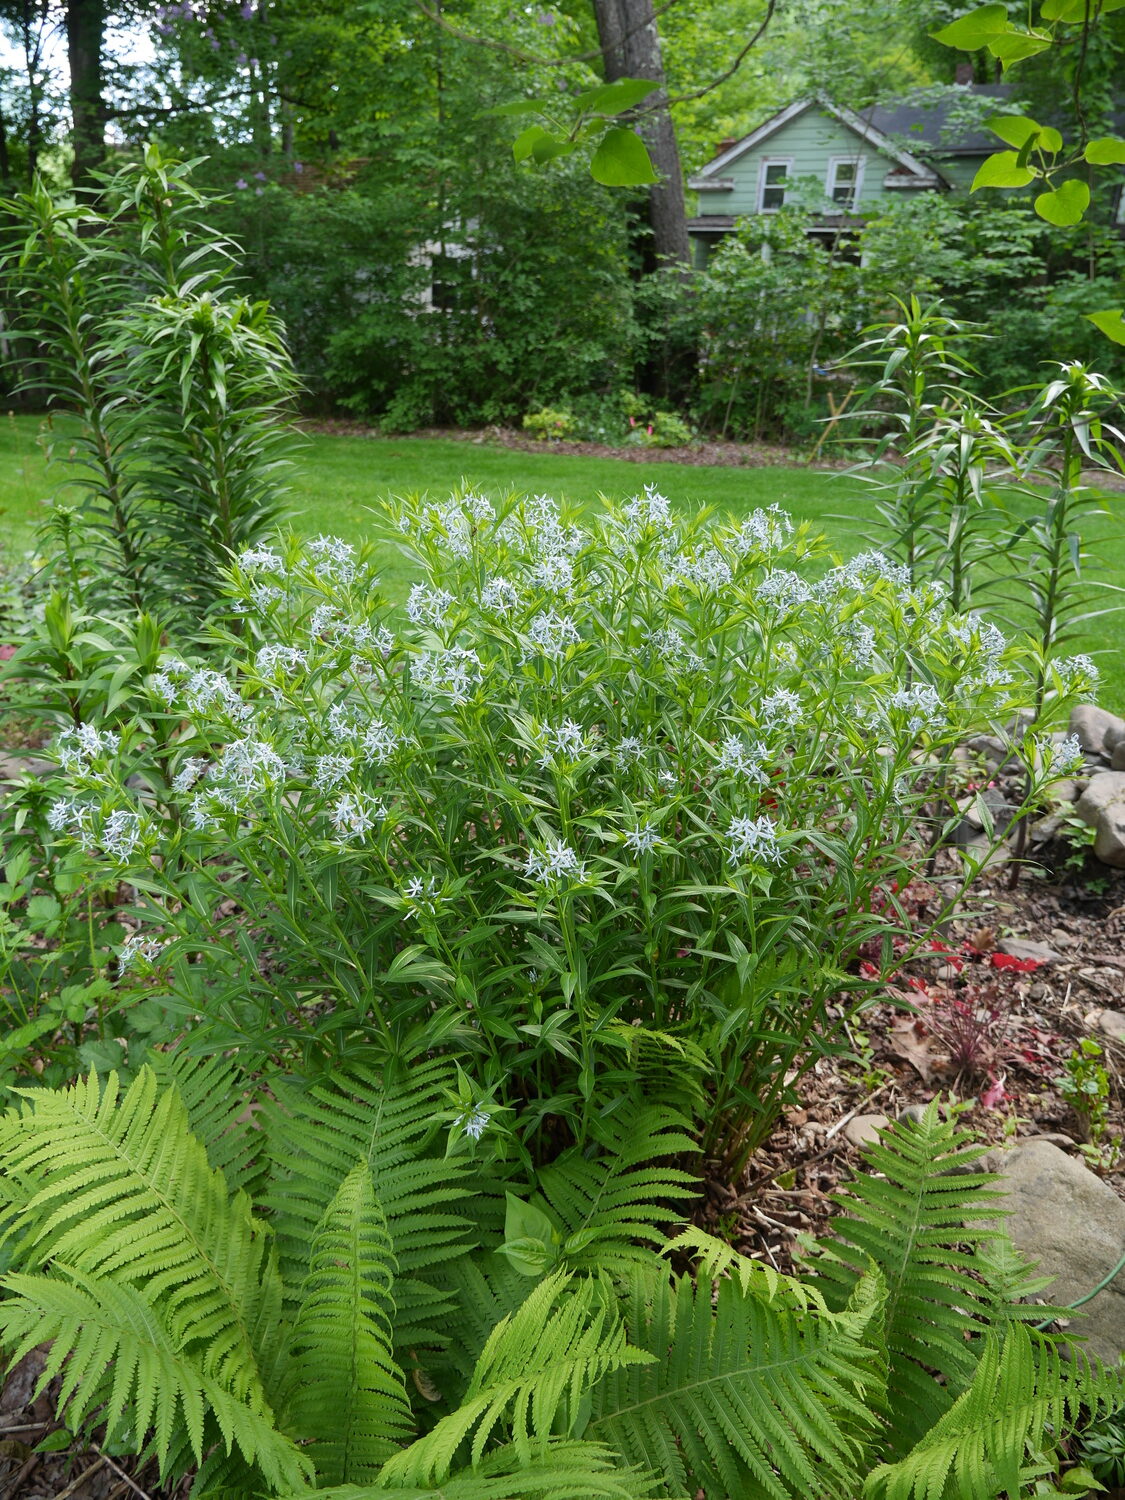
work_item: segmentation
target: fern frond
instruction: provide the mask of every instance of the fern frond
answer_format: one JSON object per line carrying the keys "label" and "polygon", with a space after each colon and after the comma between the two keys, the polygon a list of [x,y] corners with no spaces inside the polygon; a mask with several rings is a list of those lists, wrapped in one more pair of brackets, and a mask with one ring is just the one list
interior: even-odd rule
{"label": "fern frond", "polygon": [[322,1484],[363,1483],[373,1481],[382,1463],[414,1436],[414,1425],[402,1373],[392,1357],[394,1255],[384,1218],[375,1197],[367,1164],[364,1160],[346,1177],[317,1230],[294,1333],[294,1375],[293,1430],[313,1442],[312,1457]]}
{"label": "fern frond", "polygon": [[36,1182],[36,1192],[15,1219],[9,1234],[26,1237],[41,1262],[143,1289],[146,1300],[160,1308],[176,1346],[199,1357],[204,1374],[259,1413],[269,1410],[252,1333],[262,1307],[276,1294],[276,1272],[263,1227],[254,1222],[245,1193],[229,1198],[222,1174],[211,1169],[202,1145],[194,1138],[177,1088],[159,1095],[153,1070],[144,1068],[122,1098],[113,1074],[102,1089],[96,1074],[61,1091],[24,1091],[28,1103],[0,1158],[0,1173],[24,1174]]}
{"label": "fern frond", "polygon": [[387,1221],[399,1270],[396,1282],[396,1346],[445,1341],[443,1326],[456,1316],[456,1308],[430,1284],[429,1274],[446,1261],[464,1253],[473,1243],[467,1219],[452,1209],[470,1198],[472,1168],[463,1161],[425,1153],[436,1115],[446,1106],[443,1087],[451,1081],[451,1067],[441,1061],[416,1066],[399,1081],[390,1082],[371,1069],[357,1069],[335,1081],[317,1084],[303,1091],[295,1085],[279,1088],[278,1103],[268,1111],[267,1130],[273,1171],[264,1202],[272,1211],[287,1294],[294,1297],[304,1277],[314,1233],[337,1189],[358,1161],[368,1162],[377,1198]]}
{"label": "fern frond", "polygon": [[[524,1460],[512,1446],[498,1449],[486,1456],[474,1470],[459,1470],[441,1483],[421,1486],[389,1480],[369,1487],[346,1486],[318,1492],[318,1500],[635,1500],[653,1493],[652,1482],[633,1471],[619,1467],[613,1455],[599,1445],[567,1439],[551,1439],[541,1453]],[[305,1500],[305,1496],[289,1496],[284,1500]]]}
{"label": "fern frond", "polygon": [[853,1500],[859,1491],[866,1442],[878,1426],[868,1395],[880,1389],[876,1353],[854,1335],[869,1323],[872,1309],[857,1308],[843,1316],[802,1312],[743,1291],[737,1280],[727,1279],[716,1288],[706,1279],[679,1278],[673,1286],[666,1277],[637,1270],[632,1283],[626,1317],[629,1342],[657,1356],[652,1363],[609,1373],[593,1391],[592,1417],[584,1436],[605,1442],[625,1460],[658,1471],[665,1495],[694,1494],[699,1487],[711,1495],[751,1500],[817,1496]]}
{"label": "fern frond", "polygon": [[126,1413],[140,1441],[151,1431],[153,1449],[164,1471],[172,1445],[184,1433],[196,1462],[203,1458],[205,1420],[212,1414],[228,1454],[235,1446],[271,1487],[297,1487],[311,1477],[311,1466],[295,1445],[275,1429],[270,1411],[238,1399],[201,1368],[200,1358],[185,1351],[182,1339],[170,1329],[150,1295],[112,1278],[89,1275],[70,1268],[63,1276],[12,1274],[2,1282],[9,1296],[0,1302],[0,1341],[11,1347],[13,1363],[41,1344],[51,1344],[36,1394],[40,1394],[54,1377],[62,1375],[58,1406],[72,1426],[79,1427],[94,1403],[109,1393],[98,1419],[112,1430]]}
{"label": "fern frond", "polygon": [[234,1059],[219,1056],[203,1058],[178,1047],[170,1051],[151,1050],[147,1061],[162,1086],[174,1085],[179,1089],[193,1133],[204,1146],[211,1166],[221,1171],[231,1192],[241,1188],[253,1195],[263,1176],[265,1142],[263,1133],[253,1122],[254,1104],[246,1077]]}
{"label": "fern frond", "polygon": [[527,1298],[530,1284],[527,1276],[516,1270],[502,1253],[479,1253],[449,1262],[440,1272],[440,1285],[458,1308],[457,1319],[450,1325],[448,1347],[433,1353],[411,1350],[412,1362],[420,1371],[423,1383],[434,1385],[450,1406],[457,1406],[467,1386],[478,1359],[494,1329],[501,1321],[517,1312]]}
{"label": "fern frond", "polygon": [[[846,1211],[831,1222],[831,1238],[817,1245],[813,1262],[817,1282],[830,1307],[842,1310],[859,1279],[874,1264],[887,1283],[885,1326],[889,1358],[890,1440],[896,1453],[905,1453],[928,1430],[934,1419],[972,1379],[977,1355],[970,1338],[986,1328],[990,1305],[985,1287],[970,1274],[979,1269],[979,1249],[1005,1238],[999,1229],[982,1227],[981,1221],[996,1218],[1003,1197],[991,1189],[999,1179],[993,1174],[957,1170],[976,1160],[987,1147],[969,1147],[970,1133],[940,1119],[935,1102],[921,1122],[900,1121],[864,1150],[865,1172],[857,1175],[833,1201]],[[934,1382],[935,1369],[944,1377],[944,1385]]]}
{"label": "fern frond", "polygon": [[510,1427],[515,1452],[525,1461],[544,1444],[561,1414],[573,1423],[583,1395],[608,1372],[632,1365],[652,1363],[654,1356],[628,1346],[624,1330],[610,1304],[612,1299],[604,1282],[557,1273],[536,1284],[518,1311],[497,1325],[481,1353],[461,1405],[405,1451],[388,1461],[383,1478],[420,1486],[448,1476],[458,1449],[471,1433],[470,1461],[476,1467],[492,1434],[504,1419]]}
{"label": "fern frond", "polygon": [[698,1191],[698,1178],[676,1167],[660,1164],[660,1159],[698,1152],[698,1145],[686,1132],[686,1122],[663,1105],[626,1108],[595,1127],[597,1145],[592,1151],[574,1146],[538,1174],[538,1188],[562,1227],[568,1265],[572,1268],[624,1272],[632,1265],[652,1259],[645,1243],[663,1243],[662,1226],[683,1216],[683,1204]]}
{"label": "fern frond", "polygon": [[871,1500],[993,1500],[1000,1495],[1018,1496],[1023,1493],[1021,1469],[1028,1459],[1055,1446],[1058,1436],[1079,1424],[1083,1410],[1096,1410],[1099,1399],[1118,1411],[1125,1403],[1125,1375],[1100,1368],[1079,1350],[1071,1349],[1072,1359],[1062,1359],[1058,1342],[1014,1322],[1003,1333],[989,1332],[972,1382],[923,1438],[900,1462],[880,1465],[868,1478],[863,1494]]}
{"label": "fern frond", "polygon": [[680,1253],[691,1254],[696,1260],[699,1274],[709,1281],[718,1282],[729,1276],[736,1279],[744,1296],[752,1294],[767,1302],[804,1311],[814,1308],[819,1311],[828,1312],[827,1304],[814,1286],[778,1272],[770,1265],[740,1254],[725,1242],[694,1226],[689,1226],[664,1246],[663,1253],[668,1256]]}

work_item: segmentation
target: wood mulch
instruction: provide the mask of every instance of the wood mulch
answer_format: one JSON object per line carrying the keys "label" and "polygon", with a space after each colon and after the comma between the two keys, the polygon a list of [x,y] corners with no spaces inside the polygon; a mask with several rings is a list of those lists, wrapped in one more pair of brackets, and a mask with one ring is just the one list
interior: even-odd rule
{"label": "wood mulch", "polygon": [[[1007,868],[984,873],[971,893],[973,909],[949,928],[948,948],[970,950],[959,975],[941,952],[905,964],[893,987],[893,998],[868,1009],[851,1029],[858,1056],[823,1060],[797,1087],[798,1098],[767,1143],[750,1161],[742,1184],[709,1179],[699,1221],[747,1254],[792,1271],[798,1235],[821,1235],[834,1209],[830,1196],[860,1165],[860,1152],[843,1134],[854,1115],[883,1114],[892,1119],[908,1105],[926,1104],[938,1094],[971,1103],[964,1122],[985,1142],[1061,1132],[1076,1143],[1083,1139],[1078,1121],[1055,1087],[1066,1057],[1084,1036],[1101,1044],[1112,1090],[1108,1134],[1125,1136],[1125,1043],[1104,1036],[1097,1023],[1103,1009],[1125,1012],[1125,872],[1110,870],[1089,858],[1080,872],[1061,871],[1070,850],[1063,844],[1041,853],[1045,865],[1053,853],[1059,869],[1024,874],[1015,890],[1009,890]],[[950,1061],[945,1017],[950,1002],[974,991],[997,1016],[988,1028],[979,1071],[960,1074]],[[1009,935],[1048,945],[1058,956],[1030,972],[992,967],[997,944]],[[1104,1177],[1125,1199],[1125,1163]]]}

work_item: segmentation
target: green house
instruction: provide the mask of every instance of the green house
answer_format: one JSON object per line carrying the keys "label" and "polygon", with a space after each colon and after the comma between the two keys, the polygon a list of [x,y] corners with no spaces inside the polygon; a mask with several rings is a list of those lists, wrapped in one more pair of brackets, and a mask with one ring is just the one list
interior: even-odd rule
{"label": "green house", "polygon": [[[909,194],[968,188],[982,159],[998,147],[996,139],[982,129],[958,124],[954,98],[935,104],[903,102],[858,113],[820,98],[799,100],[776,113],[743,138],[719,143],[714,158],[688,181],[699,197],[699,214],[688,221],[698,264],[704,264],[710,249],[733,229],[739,217],[779,210],[800,183],[814,182],[823,189],[823,213],[810,232],[830,237]],[[1000,110],[1008,90],[1003,85],[964,85],[964,97],[982,97]]]}

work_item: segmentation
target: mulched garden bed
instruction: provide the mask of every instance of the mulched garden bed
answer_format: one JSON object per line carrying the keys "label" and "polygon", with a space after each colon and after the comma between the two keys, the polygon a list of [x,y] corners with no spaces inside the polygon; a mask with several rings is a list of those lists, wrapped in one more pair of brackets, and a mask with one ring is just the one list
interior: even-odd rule
{"label": "mulched garden bed", "polygon": [[[531,439],[521,431],[499,426],[491,426],[481,430],[430,428],[396,436],[403,437],[457,441],[467,444],[497,446],[528,453],[608,458],[638,463],[671,463],[694,466],[750,467],[797,466],[825,469],[847,468],[853,460],[819,458],[816,463],[810,463],[807,453],[780,445],[707,440],[672,448],[658,448],[639,445],[614,446],[603,443],[562,440],[544,442]],[[345,436],[394,441],[388,434],[359,422],[340,419],[304,419],[298,425],[306,432],[334,436]]]}
{"label": "mulched garden bed", "polygon": [[[798,1085],[799,1106],[791,1107],[766,1146],[755,1155],[738,1187],[710,1179],[699,1217],[702,1224],[748,1254],[790,1272],[798,1234],[821,1235],[834,1208],[829,1197],[858,1164],[860,1152],[843,1133],[854,1116],[877,1113],[893,1118],[908,1106],[926,1104],[938,1093],[973,1102],[965,1121],[982,1140],[997,1144],[1013,1133],[1021,1137],[1059,1133],[1079,1142],[1079,1122],[1054,1085],[1065,1059],[1083,1037],[1092,1036],[1102,1047],[1113,1090],[1108,1129],[1111,1135],[1125,1134],[1125,1044],[1103,1034],[1097,1023],[1102,1010],[1125,1011],[1125,872],[1112,871],[1090,859],[1084,869],[1069,874],[1025,872],[1015,890],[1009,890],[1007,868],[984,873],[971,893],[971,913],[951,926],[946,944],[956,960],[938,951],[906,964],[892,987],[902,1004],[881,1002],[864,1013],[853,1034],[864,1060],[825,1059]],[[950,1002],[975,994],[984,996],[996,1019],[981,1028],[979,1068],[969,1075],[949,1061]],[[1031,970],[999,953],[998,944],[1009,935],[1047,945],[1058,957]],[[1125,1200],[1125,1163],[1104,1177]],[[1071,851],[1061,844],[1044,852],[1044,865],[1053,853],[1060,867]]]}

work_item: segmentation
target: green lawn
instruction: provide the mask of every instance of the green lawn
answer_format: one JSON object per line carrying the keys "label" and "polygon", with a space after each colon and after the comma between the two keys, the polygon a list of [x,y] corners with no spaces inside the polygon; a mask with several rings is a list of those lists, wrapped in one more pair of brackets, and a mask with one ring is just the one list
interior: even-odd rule
{"label": "green lawn", "polygon": [[[835,548],[846,554],[868,545],[876,523],[870,489],[844,473],[793,466],[728,468],[651,463],[512,451],[495,444],[434,439],[312,435],[303,439],[292,481],[293,520],[300,530],[358,539],[373,530],[372,506],[384,495],[427,491],[439,497],[464,480],[495,496],[514,489],[590,503],[600,494],[624,498],[652,481],[672,502],[685,508],[705,505],[739,514],[776,502],[798,519],[815,521]],[[0,524],[8,552],[27,550],[48,503],[52,488],[37,438],[43,424],[40,418],[8,416],[0,421]],[[1070,649],[1093,653],[1103,672],[1102,703],[1125,712],[1125,617],[1124,613],[1088,622]],[[1107,581],[1125,587],[1125,495],[1108,500],[1115,515],[1092,522],[1087,539]],[[397,560],[389,560],[384,582],[391,594],[401,593],[405,579]],[[1112,601],[1104,596],[1090,607]]]}

